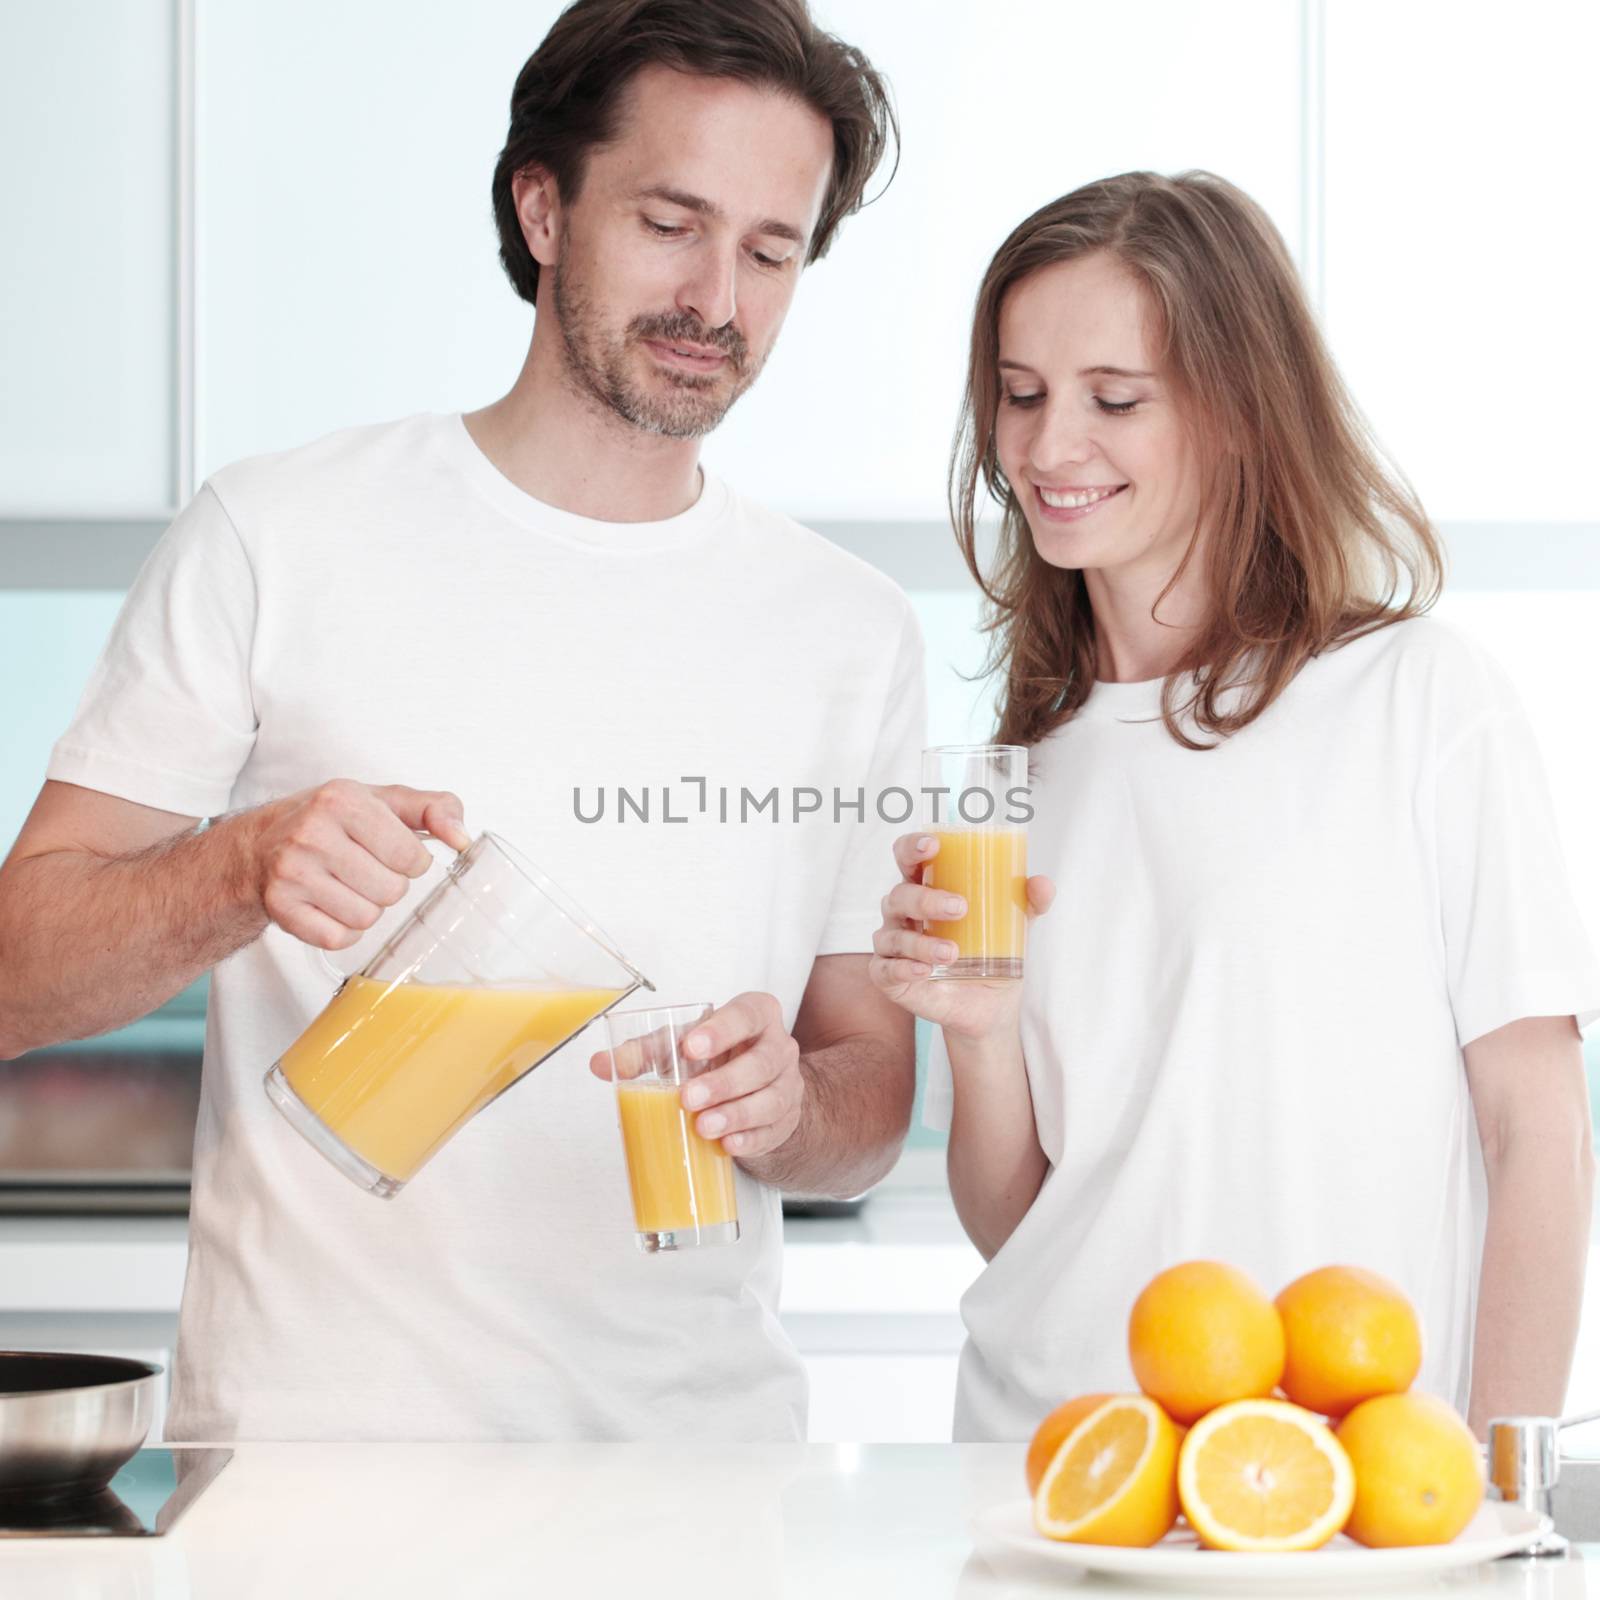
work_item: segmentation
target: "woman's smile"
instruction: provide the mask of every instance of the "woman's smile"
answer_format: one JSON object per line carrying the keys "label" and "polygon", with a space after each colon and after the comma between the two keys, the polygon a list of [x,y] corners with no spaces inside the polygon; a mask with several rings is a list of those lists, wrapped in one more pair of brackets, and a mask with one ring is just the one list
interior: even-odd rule
{"label": "woman's smile", "polygon": [[1049,488],[1035,483],[1035,511],[1042,519],[1054,523],[1064,523],[1084,520],[1126,489],[1128,484],[1074,488]]}

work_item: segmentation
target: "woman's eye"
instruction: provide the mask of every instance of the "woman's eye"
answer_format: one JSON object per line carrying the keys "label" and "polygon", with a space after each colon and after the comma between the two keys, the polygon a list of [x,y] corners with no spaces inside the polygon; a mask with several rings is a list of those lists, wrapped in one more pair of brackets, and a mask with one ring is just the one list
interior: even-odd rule
{"label": "woman's eye", "polygon": [[1038,393],[1019,393],[1007,392],[1004,399],[1008,405],[1013,407],[1024,408],[1035,406],[1042,400],[1043,396]]}
{"label": "woman's eye", "polygon": [[1094,403],[1102,412],[1112,415],[1126,415],[1134,409],[1138,402],[1134,400],[1119,402],[1113,402],[1097,396]]}

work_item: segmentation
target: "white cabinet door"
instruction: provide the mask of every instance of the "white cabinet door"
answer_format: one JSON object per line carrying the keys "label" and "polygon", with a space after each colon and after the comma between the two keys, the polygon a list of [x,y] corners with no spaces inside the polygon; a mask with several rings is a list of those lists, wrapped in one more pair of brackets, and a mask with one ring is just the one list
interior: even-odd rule
{"label": "white cabinet door", "polygon": [[804,1358],[810,1383],[808,1441],[829,1443],[926,1443],[950,1441],[959,1352],[810,1353]]}
{"label": "white cabinet door", "polygon": [[172,0],[49,0],[48,4],[9,4],[0,10],[0,211],[5,220],[0,275],[0,517],[157,515],[174,500],[175,255],[174,250],[176,31]]}
{"label": "white cabinet door", "polygon": [[1134,169],[1212,168],[1241,186],[1265,206],[1295,249],[1300,230],[1299,8],[1282,0],[1231,0],[1225,7],[1169,0],[1113,5],[999,0],[821,0],[814,9],[831,28],[860,46],[891,81],[901,118],[904,152],[885,196],[845,223],[828,257],[807,271],[765,376],[707,443],[707,459],[748,491],[798,516],[945,520],[946,464],[963,385],[974,296],[989,260],[1014,227],[1040,206],[1091,180]]}
{"label": "white cabinet door", "polygon": [[517,73],[562,8],[556,0],[483,0],[397,8],[386,0],[199,0],[196,43],[199,80],[197,194],[200,284],[198,464],[202,475],[240,456],[292,446],[335,429],[425,410],[471,409],[503,394],[517,376],[531,331],[532,309],[515,296],[500,267],[490,201],[490,177],[506,132],[510,92]]}
{"label": "white cabinet door", "polygon": [[[804,517],[943,517],[944,466],[962,383],[970,304],[984,265],[1009,230],[1038,205],[1089,179],[1132,167],[1215,167],[1261,199],[1295,245],[1299,235],[1299,8],[1279,0],[1235,0],[1223,9],[1174,0],[1099,7],[1012,0],[821,0],[819,19],[864,49],[891,80],[903,120],[904,158],[886,197],[846,224],[830,257],[807,272],[769,371],[708,443],[706,459],[755,495]],[[472,408],[501,394],[519,371],[532,320],[499,269],[488,193],[513,79],[559,9],[551,0],[493,0],[408,10],[403,28],[383,0],[201,0],[199,195],[202,282],[200,467],[206,471],[241,455],[289,446],[334,428],[427,409]]]}
{"label": "white cabinet door", "polygon": [[1388,0],[1342,0],[1327,6],[1326,319],[1335,351],[1357,400],[1436,518],[1446,521],[1594,521],[1600,518],[1600,482],[1594,470],[1594,374],[1600,363],[1600,299],[1595,290],[1600,220],[1593,196],[1597,140],[1593,67],[1600,50],[1600,7],[1563,0],[1525,0],[1509,11],[1479,6],[1395,5]]}

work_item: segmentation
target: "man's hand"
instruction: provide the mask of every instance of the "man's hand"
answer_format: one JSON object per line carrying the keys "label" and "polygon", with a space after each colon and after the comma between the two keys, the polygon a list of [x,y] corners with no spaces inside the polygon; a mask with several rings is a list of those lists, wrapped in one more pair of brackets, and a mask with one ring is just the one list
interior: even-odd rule
{"label": "man's hand", "polygon": [[[748,991],[713,1011],[682,1040],[681,1051],[696,1066],[710,1062],[680,1090],[682,1105],[696,1115],[695,1129],[706,1139],[720,1139],[728,1154],[748,1161],[781,1147],[799,1127],[805,1096],[799,1045],[785,1029],[778,1000],[770,994]],[[609,1054],[603,1051],[592,1055],[589,1068],[599,1078],[610,1080]]]}
{"label": "man's hand", "polygon": [[411,881],[429,871],[433,859],[415,834],[424,829],[459,852],[472,842],[464,827],[461,800],[449,792],[415,790],[402,785],[372,786],[338,778],[247,812],[249,885],[268,919],[304,942],[330,951],[349,948],[405,895]]}

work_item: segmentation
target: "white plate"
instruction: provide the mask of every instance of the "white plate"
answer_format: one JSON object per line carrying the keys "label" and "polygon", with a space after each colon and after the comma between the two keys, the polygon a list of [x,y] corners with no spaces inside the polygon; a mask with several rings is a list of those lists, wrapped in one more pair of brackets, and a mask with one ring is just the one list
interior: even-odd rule
{"label": "white plate", "polygon": [[1450,1544],[1372,1550],[1340,1535],[1318,1551],[1280,1554],[1248,1554],[1202,1550],[1192,1534],[1183,1526],[1154,1547],[1139,1548],[1067,1543],[1047,1539],[1034,1531],[1031,1501],[1019,1500],[990,1509],[974,1519],[970,1527],[977,1547],[986,1555],[1021,1553],[1079,1576],[1085,1570],[1174,1587],[1241,1592],[1248,1590],[1310,1590],[1432,1574],[1489,1561],[1522,1550],[1550,1528],[1549,1519],[1530,1511],[1495,1501],[1484,1501],[1468,1527]]}

